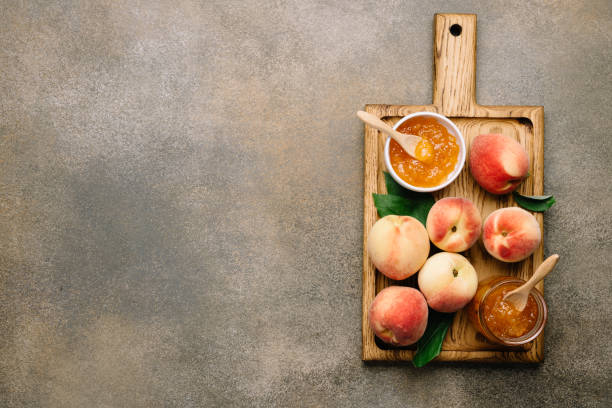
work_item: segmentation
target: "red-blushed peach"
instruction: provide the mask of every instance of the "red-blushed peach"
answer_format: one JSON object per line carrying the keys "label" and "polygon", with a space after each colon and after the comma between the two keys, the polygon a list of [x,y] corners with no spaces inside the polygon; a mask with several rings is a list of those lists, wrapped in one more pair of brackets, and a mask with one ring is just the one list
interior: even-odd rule
{"label": "red-blushed peach", "polygon": [[403,280],[417,272],[427,259],[430,248],[429,239],[426,229],[416,218],[405,216],[387,215],[376,222],[370,231],[367,244],[368,255],[377,269],[386,276],[395,280]]}
{"label": "red-blushed peach", "polygon": [[461,252],[470,248],[478,239],[480,235],[482,224],[480,213],[472,201],[464,198],[456,197],[446,197],[436,202],[429,212],[426,223],[426,228],[430,238],[434,245],[444,251],[451,252]]}
{"label": "red-blushed peach", "polygon": [[478,277],[474,268],[468,260],[460,254],[445,252],[441,252],[436,254],[429,258],[419,272],[418,281],[419,288],[424,295],[429,305],[432,309],[440,312],[449,313],[454,312],[464,307],[475,295],[478,285]]}
{"label": "red-blushed peach", "polygon": [[387,343],[399,346],[405,346],[413,344],[421,338],[425,331],[428,318],[428,309],[426,301],[421,292],[413,288],[398,286],[389,286],[377,294],[369,309],[368,317],[369,323],[376,336]]}
{"label": "red-blushed peach", "polygon": [[486,249],[491,255],[501,261],[508,262],[515,262],[523,260],[532,254],[540,244],[541,238],[541,230],[538,222],[532,214],[518,207],[510,207],[496,210],[489,215],[484,222],[483,231],[483,242]]}
{"label": "red-blushed peach", "polygon": [[481,187],[492,194],[505,194],[514,190],[528,175],[529,161],[525,149],[513,138],[499,134],[484,134],[476,137],[471,143],[469,157],[469,166],[472,175]]}

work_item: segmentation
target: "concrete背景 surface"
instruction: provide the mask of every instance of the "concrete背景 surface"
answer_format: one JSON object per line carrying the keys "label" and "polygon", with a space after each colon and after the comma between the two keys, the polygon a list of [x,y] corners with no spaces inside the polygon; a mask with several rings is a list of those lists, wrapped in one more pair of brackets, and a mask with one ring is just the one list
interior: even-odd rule
{"label": "concrete\u80cc\u666f surface", "polygon": [[[105,407],[295,406],[376,407],[605,406],[610,400],[612,346],[606,334],[612,323],[610,264],[612,121],[612,4],[608,1],[471,1],[389,2],[369,1],[265,2],[203,1],[120,2],[110,1],[3,2],[0,6],[0,407]],[[431,364],[419,370],[409,365],[364,364],[361,360],[361,288],[363,184],[363,125],[354,114],[367,103],[424,104],[431,103],[433,15],[440,11],[478,14],[477,101],[482,104],[545,106],[545,192],[554,194],[558,203],[545,214],[545,254],[560,253],[561,260],[544,285],[550,314],[545,337],[545,362],[536,367],[468,364]]]}

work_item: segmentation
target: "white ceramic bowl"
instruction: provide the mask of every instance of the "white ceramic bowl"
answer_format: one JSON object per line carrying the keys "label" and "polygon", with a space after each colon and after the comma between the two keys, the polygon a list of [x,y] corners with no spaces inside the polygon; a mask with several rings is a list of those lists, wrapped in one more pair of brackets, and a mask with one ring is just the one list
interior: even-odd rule
{"label": "white ceramic bowl", "polygon": [[405,188],[417,192],[431,192],[443,189],[455,180],[461,172],[464,166],[466,157],[466,148],[463,136],[459,130],[453,122],[444,116],[433,112],[416,112],[404,117],[396,123],[393,129],[397,130],[400,125],[407,120],[416,117],[430,117],[435,119],[446,128],[449,133],[455,137],[460,149],[458,159],[455,168],[447,177],[445,181],[438,185],[433,187],[418,187],[407,183],[398,176],[391,165],[390,161],[389,150],[391,138],[387,138],[384,151],[384,159],[387,170],[396,182]]}

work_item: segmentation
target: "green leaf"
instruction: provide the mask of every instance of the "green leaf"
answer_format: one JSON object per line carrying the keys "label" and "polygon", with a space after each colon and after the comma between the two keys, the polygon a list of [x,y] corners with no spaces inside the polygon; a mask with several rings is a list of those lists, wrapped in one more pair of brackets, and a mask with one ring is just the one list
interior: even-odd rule
{"label": "green leaf", "polygon": [[405,196],[406,193],[410,193],[410,190],[408,190],[399,185],[388,172],[383,172],[385,178],[385,182],[388,194],[392,195]]}
{"label": "green leaf", "polygon": [[377,194],[373,194],[374,202],[381,217],[388,215],[404,215],[411,216],[417,219],[425,225],[428,213],[435,201],[431,194],[423,193],[417,193],[406,189],[399,185],[389,174],[384,172],[385,179],[388,195]]}
{"label": "green leaf", "polygon": [[425,203],[430,203],[432,207],[435,201],[432,195],[428,193],[421,193],[415,192],[411,190],[406,189],[397,183],[389,173],[384,172],[385,182],[388,194],[401,196],[409,199]]}
{"label": "green leaf", "polygon": [[428,213],[431,207],[431,206],[415,200],[410,200],[400,196],[393,195],[373,194],[374,202],[380,217],[384,217],[390,215],[411,216],[415,218],[425,225]]}
{"label": "green leaf", "polygon": [[513,196],[518,205],[528,210],[536,212],[543,212],[545,211],[554,205],[556,201],[552,195],[536,196],[525,196],[520,194],[516,192],[513,192]]}
{"label": "green leaf", "polygon": [[454,317],[454,313],[441,313],[429,309],[429,313],[427,327],[425,333],[417,343],[417,350],[412,360],[414,367],[422,367],[428,363],[440,354],[442,348],[442,344],[448,329],[452,323]]}

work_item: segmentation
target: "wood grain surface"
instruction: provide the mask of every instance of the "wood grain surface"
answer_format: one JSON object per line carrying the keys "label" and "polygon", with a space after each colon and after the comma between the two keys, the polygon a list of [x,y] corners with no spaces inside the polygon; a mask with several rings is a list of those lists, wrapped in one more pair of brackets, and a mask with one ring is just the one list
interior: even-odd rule
{"label": "wood grain surface", "polygon": [[[472,139],[481,133],[501,133],[516,139],[528,152],[531,176],[520,185],[518,192],[528,195],[543,195],[543,106],[484,106],[476,104],[475,95],[476,41],[476,15],[466,14],[436,14],[434,20],[435,33],[434,46],[434,84],[432,105],[366,105],[366,110],[392,125],[404,116],[414,112],[425,111],[437,112],[450,118],[458,127],[466,140],[466,146],[470,146]],[[394,284],[416,286],[416,281],[413,277],[404,282],[391,281],[376,270],[368,257],[366,246],[369,231],[378,218],[371,193],[386,193],[383,171],[385,167],[383,154],[385,138],[379,131],[365,125],[363,287],[362,322],[362,359],[367,361],[376,360],[411,360],[414,353],[414,347],[400,348],[388,347],[377,341],[368,324],[368,309],[376,294],[385,287]],[[438,361],[520,362],[534,363],[543,361],[543,335],[521,348],[511,349],[490,343],[474,329],[467,319],[467,315],[460,310],[456,316],[443,344]],[[492,276],[511,275],[528,279],[543,259],[543,244],[525,261],[507,264],[499,261],[488,255],[480,241],[464,254],[473,264],[481,281]],[[497,196],[489,194],[479,187],[472,177],[466,164],[460,176],[448,187],[434,194],[436,199],[448,196],[458,196],[471,199],[480,210],[483,220],[495,209],[516,205],[511,195]],[[461,35],[453,35],[450,28],[458,24],[461,28]],[[543,216],[539,213],[534,214],[543,230]],[[541,282],[536,286],[541,292],[544,286]]]}

